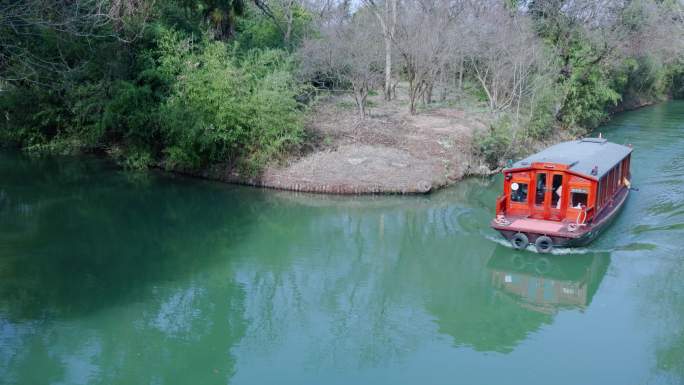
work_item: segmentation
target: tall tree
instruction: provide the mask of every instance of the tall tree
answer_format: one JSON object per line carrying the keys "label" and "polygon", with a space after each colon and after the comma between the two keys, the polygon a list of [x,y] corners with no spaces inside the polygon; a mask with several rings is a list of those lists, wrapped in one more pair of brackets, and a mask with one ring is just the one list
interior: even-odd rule
{"label": "tall tree", "polygon": [[392,46],[395,36],[397,21],[397,4],[398,0],[386,0],[382,1],[372,0],[364,0],[371,10],[380,25],[383,37],[385,59],[384,66],[384,96],[385,100],[391,100],[392,94]]}
{"label": "tall tree", "polygon": [[244,14],[245,4],[244,0],[180,0],[182,5],[186,8],[196,12],[200,12],[205,20],[211,28],[211,30],[216,38],[221,40],[225,40],[233,36],[235,32],[236,18]]}

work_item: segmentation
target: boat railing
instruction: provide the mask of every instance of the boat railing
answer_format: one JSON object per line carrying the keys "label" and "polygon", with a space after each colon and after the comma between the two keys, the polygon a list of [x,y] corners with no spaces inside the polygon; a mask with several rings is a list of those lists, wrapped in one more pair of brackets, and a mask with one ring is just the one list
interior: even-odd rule
{"label": "boat railing", "polygon": [[581,222],[584,224],[589,223],[593,218],[595,209],[594,209],[593,205],[592,207],[588,207],[584,209],[585,212],[584,221]]}
{"label": "boat railing", "polygon": [[502,195],[498,197],[496,203],[496,213],[504,213],[506,210],[506,204],[507,199],[506,195]]}

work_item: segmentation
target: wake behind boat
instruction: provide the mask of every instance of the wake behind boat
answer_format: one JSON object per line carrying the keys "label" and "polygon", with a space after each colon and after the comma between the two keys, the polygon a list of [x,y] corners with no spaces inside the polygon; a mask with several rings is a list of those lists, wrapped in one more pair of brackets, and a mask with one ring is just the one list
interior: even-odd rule
{"label": "wake behind boat", "polygon": [[591,242],[611,222],[625,202],[630,190],[630,163],[632,147],[615,144],[599,137],[559,143],[524,159],[503,170],[504,178],[503,194],[496,201],[496,216],[490,225],[511,242],[514,248],[522,249],[533,243],[539,253],[548,253],[555,247],[581,246]]}

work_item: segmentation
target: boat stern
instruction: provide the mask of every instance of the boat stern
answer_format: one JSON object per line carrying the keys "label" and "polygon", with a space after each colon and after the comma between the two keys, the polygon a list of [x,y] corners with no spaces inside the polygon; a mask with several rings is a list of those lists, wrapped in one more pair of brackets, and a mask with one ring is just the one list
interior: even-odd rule
{"label": "boat stern", "polygon": [[543,253],[551,252],[555,248],[574,246],[580,243],[587,233],[587,228],[584,226],[579,226],[573,223],[540,219],[522,218],[509,218],[500,214],[491,221],[491,227],[497,231],[510,242],[513,247],[517,249],[523,249],[530,245],[534,245],[538,252]]}

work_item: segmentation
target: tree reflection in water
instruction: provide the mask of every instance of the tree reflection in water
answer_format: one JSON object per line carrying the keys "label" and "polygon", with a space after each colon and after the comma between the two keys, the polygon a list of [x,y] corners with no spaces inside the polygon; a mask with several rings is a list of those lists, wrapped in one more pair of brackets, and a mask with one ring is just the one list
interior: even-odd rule
{"label": "tree reflection in water", "polygon": [[650,312],[654,319],[649,321],[649,327],[654,328],[658,331],[659,337],[656,347],[656,363],[657,373],[667,378],[670,383],[677,384],[684,380],[684,284],[684,261],[680,258],[672,258],[666,262],[658,273],[647,280],[646,305],[651,306],[657,303],[656,313]]}
{"label": "tree reflection in water", "polygon": [[[251,206],[244,203],[226,206],[226,197],[239,198],[239,193],[227,194],[224,187],[201,183],[185,184],[150,176],[132,180],[127,175],[98,160],[59,159],[2,158],[4,184],[0,198],[0,369],[4,382],[25,384],[57,382],[72,383],[179,383],[226,383],[235,371],[235,360],[230,351],[244,333],[244,292],[234,280],[231,264],[232,255],[223,252],[239,242],[244,232],[250,231]],[[253,195],[248,202],[259,203]]]}

